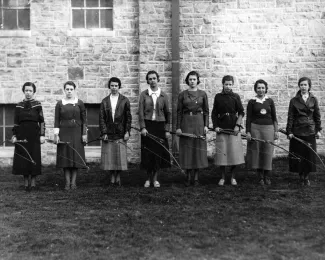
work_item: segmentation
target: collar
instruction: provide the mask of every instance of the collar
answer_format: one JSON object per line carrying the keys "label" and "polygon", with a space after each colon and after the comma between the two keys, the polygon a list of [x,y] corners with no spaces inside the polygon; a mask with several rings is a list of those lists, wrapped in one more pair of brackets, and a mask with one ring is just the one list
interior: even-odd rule
{"label": "collar", "polygon": [[158,98],[159,95],[160,97],[161,92],[161,88],[160,90],[159,86],[157,91],[152,91],[151,88],[148,88],[148,95],[151,96],[153,95],[151,94],[156,94]]}
{"label": "collar", "polygon": [[[300,89],[296,94],[296,96],[295,97],[299,99],[300,98],[302,98],[302,95]],[[308,96],[311,98],[315,97],[312,93],[308,91]]]}
{"label": "collar", "polygon": [[263,103],[266,99],[270,99],[269,98],[266,94],[263,98],[264,99],[260,99],[256,96],[252,99],[254,100],[258,103],[264,104]]}
{"label": "collar", "polygon": [[23,99],[23,102],[30,102],[34,101],[34,98],[29,100]]}
{"label": "collar", "polygon": [[62,99],[62,103],[63,105],[70,104],[74,104],[78,103],[78,99],[76,96],[74,99],[68,100],[64,98]]}

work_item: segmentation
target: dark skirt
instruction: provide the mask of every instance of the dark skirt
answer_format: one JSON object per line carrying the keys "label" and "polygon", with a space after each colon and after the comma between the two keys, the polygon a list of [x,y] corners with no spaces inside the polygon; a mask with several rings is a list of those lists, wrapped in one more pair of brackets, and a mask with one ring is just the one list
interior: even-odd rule
{"label": "dark skirt", "polygon": [[[27,121],[21,123],[18,129],[18,132],[16,136],[18,140],[23,140],[25,139],[29,142],[23,143],[15,144],[15,148],[13,162],[13,168],[12,173],[15,175],[33,175],[33,176],[41,174],[41,152],[40,137],[39,132],[40,134],[40,128],[38,122]],[[27,150],[30,155],[36,164],[33,164],[24,148]],[[20,147],[22,146],[25,148]]]}
{"label": "dark skirt", "polygon": [[141,136],[141,168],[146,170],[149,172],[155,172],[162,168],[169,168],[171,165],[168,142],[165,136],[165,128],[164,130],[165,122],[160,122],[148,120],[145,120],[146,130],[151,134],[164,140],[164,144],[160,144],[150,138],[146,136]]}
{"label": "dark skirt", "polygon": [[[197,139],[181,136],[179,142],[179,158],[180,164],[183,169],[195,169],[204,168],[208,167],[207,152],[207,144],[205,140]],[[198,114],[196,115],[184,115],[181,125],[181,129],[183,133],[187,133],[194,134],[198,136],[204,136],[204,123],[202,114]]]}
{"label": "dark skirt", "polygon": [[[306,173],[315,172],[316,170],[316,156],[310,148],[298,141],[293,138],[290,140],[289,149],[290,153],[291,153],[297,156],[296,157],[300,158],[300,161],[293,156],[289,154],[289,171],[292,172],[302,172]],[[314,135],[310,136],[296,136],[296,137],[305,141],[311,144],[311,148],[315,151],[316,151],[316,140]]]}
{"label": "dark skirt", "polygon": [[68,142],[70,144],[57,144],[57,168],[87,168],[85,162],[85,153],[84,146],[82,142],[82,136],[80,127],[61,127],[59,134],[60,141],[64,142]]}

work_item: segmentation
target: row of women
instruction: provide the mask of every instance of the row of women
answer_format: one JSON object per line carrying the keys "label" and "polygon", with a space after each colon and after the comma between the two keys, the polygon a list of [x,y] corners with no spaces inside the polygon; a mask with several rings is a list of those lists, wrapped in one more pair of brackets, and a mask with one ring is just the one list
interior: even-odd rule
{"label": "row of women", "polygon": [[[236,166],[244,163],[244,157],[241,137],[242,121],[245,114],[240,96],[232,91],[235,79],[229,75],[222,77],[223,90],[215,96],[211,117],[214,128],[209,128],[209,106],[206,92],[198,88],[200,77],[196,71],[191,71],[186,77],[185,81],[189,88],[178,95],[176,134],[179,136],[179,163],[174,162],[186,171],[185,185],[199,185],[199,170],[208,167],[206,134],[209,130],[216,131],[215,148],[215,165],[220,166],[221,178],[218,184],[222,186],[226,181],[227,165],[230,170],[230,185],[238,185],[235,176]],[[147,171],[147,178],[143,187],[159,187],[158,170],[171,167],[171,158],[168,145],[170,134],[170,114],[168,96],[159,86],[159,74],[155,71],[149,71],[145,77],[149,87],[139,95],[139,122],[141,137],[141,167]],[[310,185],[308,174],[317,170],[315,154],[305,147],[297,138],[309,144],[316,152],[316,138],[321,137],[321,118],[317,99],[311,92],[311,79],[304,77],[298,80],[298,92],[290,101],[286,131],[287,135],[290,140],[289,155],[289,172],[299,172],[301,185]],[[57,167],[63,168],[66,182],[65,189],[76,189],[77,170],[86,167],[84,146],[87,142],[87,127],[86,110],[84,104],[75,94],[76,85],[71,81],[64,83],[65,97],[55,105],[54,142],[57,146]],[[102,142],[101,159],[101,168],[111,173],[111,185],[121,185],[120,172],[127,170],[127,142],[130,136],[132,118],[129,99],[118,92],[121,87],[121,80],[113,76],[108,83],[110,94],[102,100],[99,115],[99,125]],[[26,82],[22,88],[26,99],[16,105],[12,142],[16,143],[14,156],[13,173],[24,176],[26,190],[35,189],[35,176],[41,174],[41,161],[40,144],[45,142],[45,126],[41,103],[33,99],[37,87],[32,82]],[[255,98],[248,101],[246,122],[247,156],[247,166],[257,171],[260,185],[271,184],[270,176],[274,146],[270,144],[278,138],[278,125],[274,101],[267,96],[268,84],[263,80],[259,80],[254,84]],[[28,160],[24,154],[25,149],[31,156],[32,160]],[[268,142],[256,142],[257,138]]]}

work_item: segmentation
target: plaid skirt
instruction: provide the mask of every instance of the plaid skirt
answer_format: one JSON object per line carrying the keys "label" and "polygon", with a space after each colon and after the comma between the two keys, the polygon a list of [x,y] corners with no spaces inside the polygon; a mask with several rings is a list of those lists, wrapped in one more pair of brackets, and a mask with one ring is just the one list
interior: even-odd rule
{"label": "plaid skirt", "polygon": [[226,166],[243,164],[244,162],[243,148],[242,145],[241,136],[240,132],[237,136],[225,134],[220,133],[222,134],[217,134],[216,139],[216,152],[214,160],[214,164],[220,166]]}
{"label": "plaid skirt", "polygon": [[123,139],[119,139],[117,140],[110,140],[107,142],[102,141],[101,154],[101,169],[106,170],[127,170],[127,148],[126,143]]}

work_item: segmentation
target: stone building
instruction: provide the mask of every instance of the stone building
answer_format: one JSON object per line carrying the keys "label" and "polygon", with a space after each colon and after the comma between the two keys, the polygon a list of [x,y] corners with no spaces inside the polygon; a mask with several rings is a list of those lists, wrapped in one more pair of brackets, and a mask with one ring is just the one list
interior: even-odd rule
{"label": "stone building", "polygon": [[[53,138],[53,128],[54,108],[57,101],[63,97],[63,83],[68,80],[73,80],[77,85],[78,97],[86,103],[89,123],[89,139],[97,137],[98,108],[101,101],[108,93],[107,82],[110,77],[116,76],[122,79],[122,91],[130,100],[132,108],[133,124],[137,125],[137,107],[139,92],[146,88],[145,75],[148,70],[157,70],[161,76],[160,87],[169,94],[172,108],[175,109],[177,93],[186,88],[184,77],[191,70],[196,70],[202,75],[200,87],[208,93],[211,108],[214,95],[222,89],[221,79],[224,74],[233,74],[236,79],[235,91],[241,95],[245,104],[254,95],[253,83],[261,77],[269,83],[269,95],[275,100],[280,126],[285,126],[289,101],[297,90],[297,82],[300,76],[309,76],[313,81],[312,91],[319,99],[324,126],[325,112],[325,2],[321,0],[143,0],[0,0],[0,144],[11,136],[14,104],[24,98],[21,89],[24,82],[29,81],[36,82],[37,89],[36,98],[42,102],[46,123],[46,138]],[[12,164],[13,148],[8,141],[0,146],[0,165]],[[132,131],[129,155],[130,161],[138,161],[140,149],[138,133]],[[43,164],[54,163],[56,150],[54,145],[47,143],[42,146]],[[100,153],[99,143],[94,142],[91,146],[86,147],[87,160],[98,160]],[[318,141],[320,152],[324,154],[324,138]],[[278,144],[287,146],[287,139],[283,136]],[[213,153],[213,148],[210,144],[209,154]],[[208,138],[214,137],[212,132]]]}

